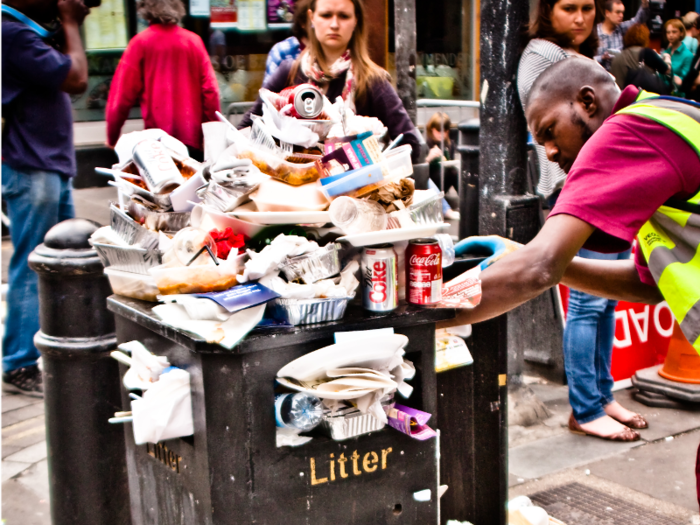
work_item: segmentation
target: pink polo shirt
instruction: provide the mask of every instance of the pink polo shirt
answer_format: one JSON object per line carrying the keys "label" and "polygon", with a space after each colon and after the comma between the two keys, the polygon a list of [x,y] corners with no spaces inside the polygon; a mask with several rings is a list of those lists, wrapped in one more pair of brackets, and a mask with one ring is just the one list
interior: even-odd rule
{"label": "pink polo shirt", "polygon": [[[672,197],[687,199],[696,193],[700,187],[700,157],[684,139],[664,126],[649,119],[630,115],[615,115],[614,113],[634,102],[638,94],[638,88],[629,85],[621,94],[613,109],[613,113],[584,145],[572,167],[556,204],[549,217],[560,214],[573,215],[597,228],[583,247],[603,253],[613,253],[627,250],[640,228],[666,200]],[[637,267],[644,282],[654,284],[643,257],[637,256]]]}

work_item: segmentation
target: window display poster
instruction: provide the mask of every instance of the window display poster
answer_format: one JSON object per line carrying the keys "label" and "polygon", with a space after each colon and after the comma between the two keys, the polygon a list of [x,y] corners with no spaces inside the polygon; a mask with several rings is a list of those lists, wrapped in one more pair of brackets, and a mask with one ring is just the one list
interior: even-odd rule
{"label": "window display poster", "polygon": [[91,9],[89,16],[86,17],[84,22],[86,43],[86,50],[97,50],[124,49],[127,44],[127,28],[125,12],[124,0],[103,0],[99,7]]}
{"label": "window display poster", "polygon": [[293,21],[295,0],[268,0],[267,5],[267,22],[270,24],[291,24]]}
{"label": "window display poster", "polygon": [[210,24],[212,28],[233,28],[237,27],[238,16],[237,9],[237,0],[210,0],[211,20]]}
{"label": "window display poster", "polygon": [[195,17],[210,17],[210,4],[209,0],[190,0],[189,5],[189,11],[190,16]]}
{"label": "window display poster", "polygon": [[267,28],[266,17],[266,4],[265,0],[237,0],[238,22],[238,30],[264,30]]}

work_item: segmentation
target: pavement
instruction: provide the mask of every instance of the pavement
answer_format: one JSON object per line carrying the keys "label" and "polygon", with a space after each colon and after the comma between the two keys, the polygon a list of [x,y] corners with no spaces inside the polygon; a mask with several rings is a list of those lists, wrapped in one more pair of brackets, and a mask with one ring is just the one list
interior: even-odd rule
{"label": "pavement", "polygon": [[[570,412],[566,387],[531,377],[525,378],[528,390],[543,407],[536,422],[527,426],[513,424],[509,426],[509,499],[525,494],[567,525],[639,525],[700,524],[695,485],[695,456],[700,440],[700,411],[650,408],[636,402],[623,382],[614,395],[621,404],[644,415],[650,423],[649,429],[641,430],[642,440],[634,443],[615,443],[567,432],[566,423]],[[48,472],[43,400],[22,395],[2,393],[2,517],[7,525],[50,525]],[[116,198],[113,188],[93,188],[73,191],[77,216],[90,218],[106,225],[109,219],[107,202]],[[7,266],[12,250],[8,240],[2,243],[2,282],[7,283]]]}

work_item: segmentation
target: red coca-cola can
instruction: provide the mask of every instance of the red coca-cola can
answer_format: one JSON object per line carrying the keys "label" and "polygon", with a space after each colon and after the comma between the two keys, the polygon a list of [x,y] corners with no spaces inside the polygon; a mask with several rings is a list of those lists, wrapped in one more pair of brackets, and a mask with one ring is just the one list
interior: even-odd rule
{"label": "red coca-cola can", "polygon": [[398,308],[398,286],[397,257],[392,245],[388,243],[364,247],[362,259],[363,307],[370,311],[378,313],[388,313]]}
{"label": "red coca-cola can", "polygon": [[437,240],[428,238],[411,240],[406,250],[405,258],[406,262],[406,284],[407,288],[406,295],[407,302],[418,305],[430,305],[438,303],[442,297],[442,252]]}

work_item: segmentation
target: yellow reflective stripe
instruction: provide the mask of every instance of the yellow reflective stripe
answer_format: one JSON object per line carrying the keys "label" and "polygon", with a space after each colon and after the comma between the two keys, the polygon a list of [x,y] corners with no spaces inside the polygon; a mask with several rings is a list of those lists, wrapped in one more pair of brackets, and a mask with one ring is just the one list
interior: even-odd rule
{"label": "yellow reflective stripe", "polygon": [[644,90],[640,90],[636,100],[638,101],[650,98],[655,98],[659,96],[659,95],[654,93],[648,92]]}
{"label": "yellow reflective stripe", "polygon": [[[650,255],[654,248],[661,246],[665,247],[671,250],[676,247],[675,243],[669,238],[663,229],[658,229],[653,225],[652,221],[648,221],[639,229],[638,236],[639,245],[646,260],[648,261]],[[658,211],[669,217],[680,225],[684,227],[692,214],[664,206],[661,206]]]}
{"label": "yellow reflective stripe", "polygon": [[[700,157],[700,123],[684,114],[677,111],[646,104],[635,104],[618,111],[616,114],[629,114],[649,118],[670,129],[682,137],[696,152]],[[695,204],[700,204],[700,190],[694,195],[686,201]],[[653,98],[653,96],[645,96],[639,100],[649,98]],[[642,92],[646,95],[650,95],[648,92]]]}
{"label": "yellow reflective stripe", "polygon": [[700,296],[700,279],[697,278],[700,273],[700,250],[697,250],[692,260],[685,264],[679,262],[673,263],[665,267],[657,284],[679,323],[681,323],[689,309],[695,304]]}

